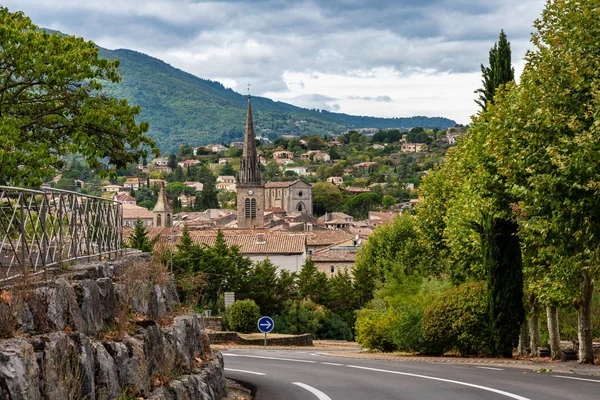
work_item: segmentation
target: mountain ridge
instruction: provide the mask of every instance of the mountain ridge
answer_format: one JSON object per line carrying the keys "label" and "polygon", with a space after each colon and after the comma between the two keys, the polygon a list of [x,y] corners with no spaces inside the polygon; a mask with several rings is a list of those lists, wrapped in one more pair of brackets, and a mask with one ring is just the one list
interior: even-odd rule
{"label": "mountain ridge", "polygon": [[[101,58],[120,59],[120,69],[123,75],[120,84],[105,83],[104,88],[111,95],[141,106],[143,111],[138,119],[150,122],[149,136],[153,138],[162,152],[176,151],[180,145],[188,144],[192,146],[241,140],[244,128],[247,96],[238,93],[218,82],[202,78],[174,67],[162,60],[131,49],[121,49],[109,50],[99,46]],[[284,134],[338,134],[353,128],[410,128],[416,126],[445,128],[454,126],[457,122],[444,117],[427,117],[421,116],[390,118],[351,115],[320,110],[311,110],[259,96],[252,96],[254,119],[258,134],[272,138]]]}

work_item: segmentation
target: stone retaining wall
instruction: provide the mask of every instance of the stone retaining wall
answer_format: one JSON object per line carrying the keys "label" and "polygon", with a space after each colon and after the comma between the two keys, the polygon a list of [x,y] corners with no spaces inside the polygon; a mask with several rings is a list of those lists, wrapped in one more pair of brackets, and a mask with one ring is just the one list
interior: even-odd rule
{"label": "stone retaining wall", "polygon": [[205,329],[215,331],[222,331],[223,329],[223,324],[222,317],[208,317],[204,316]]}
{"label": "stone retaining wall", "polygon": [[[247,345],[264,345],[264,338],[252,339],[245,339],[235,332],[208,332],[207,334],[212,344],[218,344],[233,343]],[[310,334],[305,334],[301,335],[280,337],[270,337],[267,334],[267,345],[296,346],[312,346],[313,344],[312,338]]]}

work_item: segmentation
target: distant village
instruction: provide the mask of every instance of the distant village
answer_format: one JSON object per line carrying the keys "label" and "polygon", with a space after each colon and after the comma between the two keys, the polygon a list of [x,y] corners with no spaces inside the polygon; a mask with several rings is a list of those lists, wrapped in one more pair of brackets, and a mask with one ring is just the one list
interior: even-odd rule
{"label": "distant village", "polygon": [[249,99],[248,113],[244,141],[195,147],[181,146],[179,153],[157,158],[118,172],[119,177],[112,182],[79,179],[76,173],[59,175],[47,185],[79,190],[112,199],[122,204],[124,237],[128,237],[138,219],[146,226],[150,237],[158,237],[158,245],[169,245],[177,242],[186,224],[195,243],[213,244],[218,230],[222,232],[228,245],[238,246],[242,254],[255,262],[268,258],[279,268],[297,273],[309,256],[320,270],[331,276],[344,269],[351,270],[359,248],[378,225],[391,222],[399,213],[411,212],[418,202],[418,186],[421,178],[434,164],[443,160],[445,153],[467,130],[460,125],[443,131],[418,128],[407,130],[371,130],[353,131],[334,137],[284,135],[272,141],[255,135]]}

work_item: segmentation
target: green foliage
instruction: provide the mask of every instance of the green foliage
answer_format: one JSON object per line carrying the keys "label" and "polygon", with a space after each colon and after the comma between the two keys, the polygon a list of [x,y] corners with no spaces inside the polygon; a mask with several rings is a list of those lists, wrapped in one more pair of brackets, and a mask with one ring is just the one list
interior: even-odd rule
{"label": "green foliage", "polygon": [[260,317],[260,308],[253,300],[247,299],[245,300],[240,300],[236,301],[229,307],[228,314],[228,323],[231,330],[242,333],[251,333],[257,331],[257,323]]}
{"label": "green foliage", "polygon": [[138,249],[144,252],[151,252],[159,236],[152,239],[149,238],[147,230],[143,222],[138,218],[135,223],[134,230],[129,237],[129,246],[132,248]]}
{"label": "green foliage", "polygon": [[373,298],[374,292],[379,283],[392,279],[398,282],[410,281],[421,276],[422,270],[421,263],[423,251],[416,228],[415,218],[407,214],[404,214],[395,218],[392,224],[385,224],[376,228],[365,245],[359,251],[353,270],[356,291],[360,305],[364,305]]}
{"label": "green foliage", "polygon": [[477,226],[482,238],[483,265],[486,273],[487,291],[487,305],[490,335],[488,343],[492,356],[512,357],[513,348],[517,345],[521,325],[524,321],[525,313],[523,303],[523,279],[520,243],[517,233],[517,226],[515,222],[500,218],[496,219],[484,214],[482,223]]}
{"label": "green foliage", "polygon": [[391,329],[395,322],[394,317],[394,313],[388,310],[376,309],[364,309],[358,312],[356,327],[356,341],[361,347],[388,352],[393,351],[397,349],[393,341]]}
{"label": "green foliage", "polygon": [[489,336],[486,300],[486,288],[484,282],[474,282],[460,285],[447,291],[437,298],[430,306],[425,309],[422,322],[424,339],[428,344],[428,351],[435,354],[442,354],[448,351],[456,349],[463,355],[468,355],[485,353]]}
{"label": "green foliage", "polygon": [[327,308],[344,320],[349,327],[353,327],[355,323],[355,310],[358,309],[358,299],[357,294],[354,288],[354,284],[352,278],[347,270],[340,271],[329,279],[327,283],[328,289],[328,298],[326,304]]}
{"label": "green foliage", "polygon": [[324,340],[341,340],[352,341],[353,337],[352,330],[347,322],[340,316],[334,313],[331,317],[324,320],[321,327],[317,333],[317,338]]}
{"label": "green foliage", "polygon": [[495,46],[489,50],[489,64],[488,68],[481,64],[482,78],[483,87],[474,92],[479,94],[479,99],[475,101],[482,109],[486,108],[488,103],[492,102],[498,86],[514,81],[514,69],[512,67],[510,42],[508,42],[506,34],[501,29],[498,42],[493,45]]}
{"label": "green foliage", "polygon": [[284,333],[282,329],[287,328],[285,333],[294,334],[301,334],[310,333],[314,340],[317,338],[317,333],[322,329],[324,322],[332,317],[332,313],[324,307],[315,303],[309,299],[303,300],[295,300],[287,303],[285,309],[282,314],[282,323],[280,327],[275,324],[275,330],[280,333]]}
{"label": "green foliage", "polygon": [[338,211],[344,202],[343,195],[337,186],[327,181],[323,181],[316,184],[313,188],[313,209],[315,215],[322,215],[328,212]]}
{"label": "green foliage", "polygon": [[344,208],[345,212],[359,220],[368,219],[368,212],[374,210],[381,202],[381,196],[376,193],[362,193],[355,196],[352,196],[347,199],[344,204]]}
{"label": "green foliage", "polygon": [[249,289],[248,297],[254,300],[259,307],[262,315],[277,315],[282,311],[285,300],[281,297],[283,293],[279,291],[279,278],[277,274],[277,268],[268,258],[260,262],[256,263],[250,273],[250,279],[252,283]]}
{"label": "green foliage", "polygon": [[137,124],[135,120],[141,111],[140,107],[132,106],[125,100],[118,100],[105,94],[101,82],[108,81],[116,85],[120,80],[118,60],[111,61],[99,58],[99,51],[93,42],[87,42],[80,38],[49,33],[39,28],[20,12],[12,13],[0,6],[0,57],[3,67],[0,82],[0,141],[3,145],[0,149],[0,183],[16,185],[38,185],[63,165],[62,155],[80,153],[92,169],[98,167],[103,158],[120,168],[147,156],[147,148],[154,143],[143,134],[148,130],[148,124],[144,122]]}
{"label": "green foliage", "polygon": [[305,261],[300,271],[297,276],[297,282],[298,292],[301,298],[306,299],[310,299],[319,304],[323,305],[327,303],[328,295],[328,283],[326,274],[324,272],[320,272],[315,265],[309,256]]}

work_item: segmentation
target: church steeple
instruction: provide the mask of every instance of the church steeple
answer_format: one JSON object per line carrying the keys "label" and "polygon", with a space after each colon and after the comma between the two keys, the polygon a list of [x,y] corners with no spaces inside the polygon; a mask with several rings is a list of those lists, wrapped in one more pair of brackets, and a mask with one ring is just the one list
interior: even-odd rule
{"label": "church steeple", "polygon": [[250,97],[248,95],[248,108],[247,113],[243,152],[240,164],[240,170],[238,175],[237,192],[237,217],[238,227],[254,229],[264,227],[264,187],[261,176],[259,159],[257,154],[256,145],[256,141],[253,124]]}
{"label": "church steeple", "polygon": [[248,103],[245,134],[243,151],[238,179],[238,186],[249,186],[262,185],[259,161],[256,148],[256,139],[254,131],[250,95],[248,95]]}

